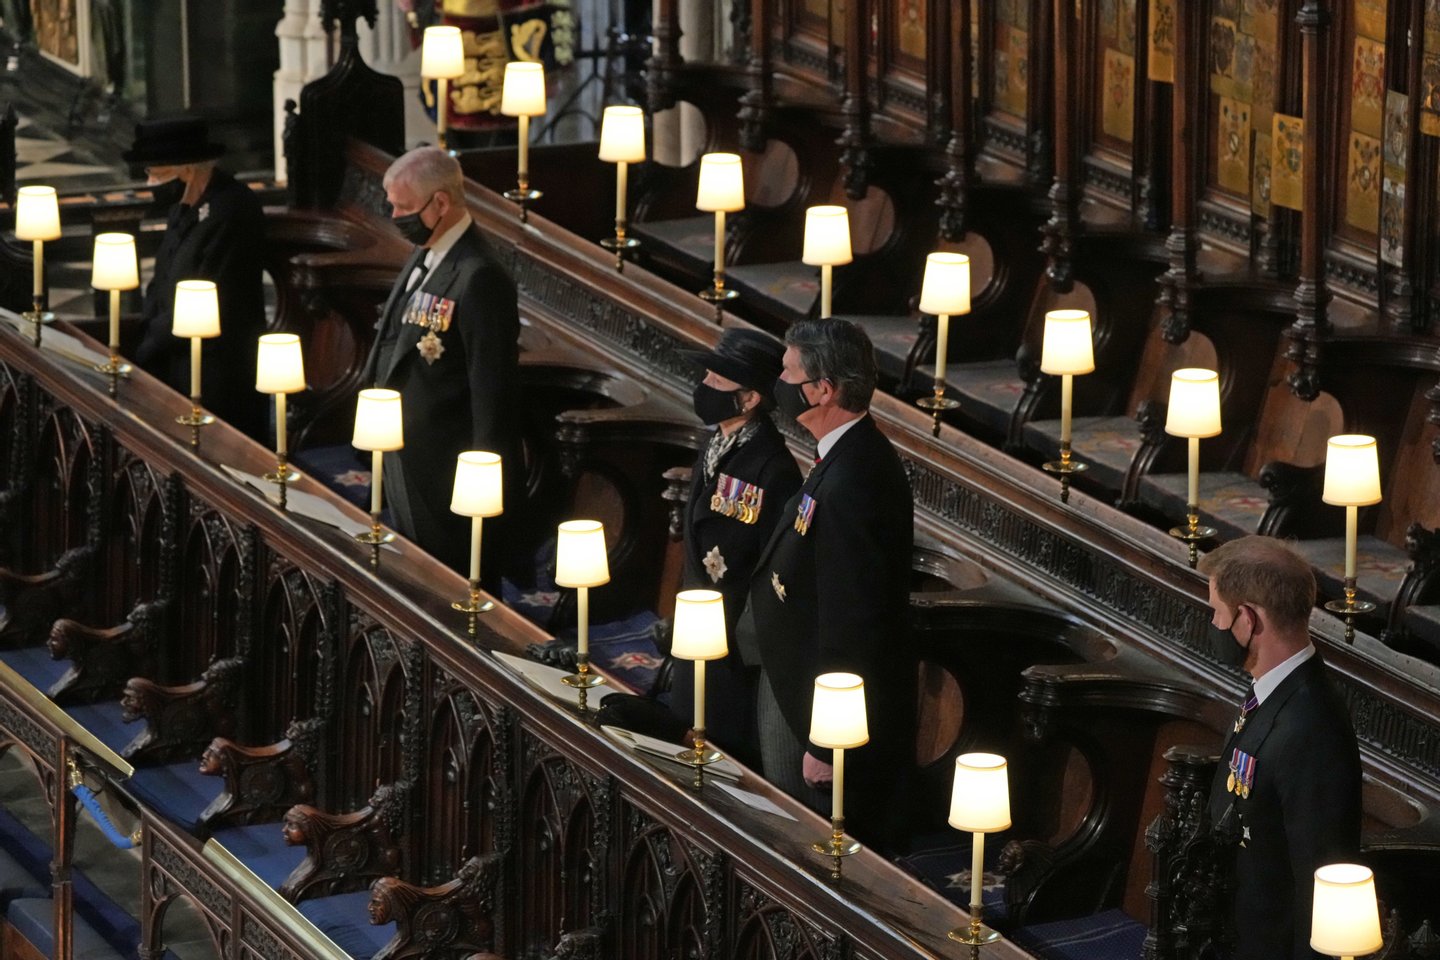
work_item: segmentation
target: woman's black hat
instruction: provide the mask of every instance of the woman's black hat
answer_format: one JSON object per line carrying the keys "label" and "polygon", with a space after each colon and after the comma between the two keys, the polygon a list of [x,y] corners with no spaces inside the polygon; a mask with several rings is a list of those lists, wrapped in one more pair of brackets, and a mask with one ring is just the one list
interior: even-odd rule
{"label": "woman's black hat", "polygon": [[122,155],[127,162],[139,166],[167,166],[201,162],[218,158],[225,153],[223,144],[210,141],[207,123],[203,119],[192,117],[171,118],[147,120],[137,123],[135,141],[131,149]]}
{"label": "woman's black hat", "polygon": [[754,330],[742,328],[729,328],[724,331],[719,342],[711,350],[683,350],[682,355],[698,365],[759,393],[767,399],[771,397],[773,386],[782,371],[783,344],[770,335]]}

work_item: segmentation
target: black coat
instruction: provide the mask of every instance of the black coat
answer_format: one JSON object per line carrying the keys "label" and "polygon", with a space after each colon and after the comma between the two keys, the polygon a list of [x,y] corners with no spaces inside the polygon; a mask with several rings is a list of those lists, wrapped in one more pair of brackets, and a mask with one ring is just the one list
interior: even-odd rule
{"label": "black coat", "polygon": [[[498,453],[505,459],[505,516],[484,523],[486,581],[492,583],[509,519],[524,503],[517,383],[519,323],[515,283],[473,224],[407,298],[403,288],[425,251],[420,248],[399,275],[384,308],[362,382],[398,390],[402,396],[405,447],[398,453],[414,526],[397,530],[461,573],[469,569],[469,520],[449,512],[457,454],[472,449]],[[416,349],[429,328],[405,320],[408,305],[417,304],[424,293],[454,303],[447,328],[435,331],[443,350],[432,364]],[[379,358],[388,339],[392,348],[382,369]]]}
{"label": "black coat", "polygon": [[154,276],[144,295],[142,338],[134,356],[138,366],[188,397],[190,390],[190,342],[172,334],[175,283],[181,280],[212,280],[218,285],[221,336],[202,341],[202,406],[264,444],[268,439],[268,397],[255,391],[257,339],[265,331],[266,319],[262,280],[262,252],[265,248],[265,227],[262,206],[250,189],[222,171],[215,170],[197,205],[176,204],[170,211],[167,228],[155,257]]}
{"label": "black coat", "polygon": [[[751,764],[759,755],[753,726],[755,709],[753,671],[758,665],[748,669],[737,646],[735,625],[744,609],[755,564],[778,524],[786,518],[785,506],[801,485],[801,476],[793,455],[768,414],[761,414],[754,435],[722,456],[711,479],[704,479],[704,448],[696,459],[684,515],[685,587],[719,590],[724,600],[730,655],[707,666],[707,736]],[[744,521],[713,502],[721,476],[733,478],[762,490],[759,510],[752,524]],[[693,719],[693,663],[677,658],[671,685],[671,707],[688,727]]]}
{"label": "black coat", "polygon": [[[764,671],[793,734],[807,745],[815,676],[830,671],[852,671],[864,678],[870,743],[847,753],[847,805],[857,830],[894,839],[903,832],[905,774],[913,766],[916,713],[916,659],[908,631],[908,598],[913,536],[913,499],[901,462],[887,439],[868,414],[842,435],[783,510],[779,526],[762,554],[752,579],[750,598]],[[816,502],[806,534],[795,529],[796,514],[806,493]],[[829,763],[832,752],[809,746],[811,754]]]}
{"label": "black coat", "polygon": [[[1236,892],[1233,910],[1237,939],[1236,960],[1307,960],[1320,956],[1309,949],[1314,869],[1330,862],[1353,862],[1358,852],[1361,814],[1361,771],[1357,743],[1345,706],[1317,654],[1299,666],[1250,714],[1240,732],[1227,738],[1209,797],[1210,821],[1219,825],[1229,812],[1242,844],[1236,851]],[[1237,748],[1254,758],[1254,780],[1248,799],[1226,789],[1233,752]]]}

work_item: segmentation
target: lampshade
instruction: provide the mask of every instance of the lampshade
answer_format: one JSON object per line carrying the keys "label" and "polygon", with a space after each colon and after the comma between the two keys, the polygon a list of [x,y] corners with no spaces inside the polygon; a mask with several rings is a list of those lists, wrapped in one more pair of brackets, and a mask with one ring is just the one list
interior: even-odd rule
{"label": "lampshade", "polygon": [[807,208],[806,214],[802,260],[806,265],[842,265],[853,261],[847,208],[835,205],[820,205]]}
{"label": "lampshade", "polygon": [[646,159],[644,115],[640,107],[624,105],[606,107],[603,111],[599,147],[599,160],[606,162],[640,163]]}
{"label": "lampshade", "polygon": [[1325,503],[1344,506],[1365,506],[1379,503],[1382,498],[1378,464],[1377,444],[1374,437],[1363,435],[1337,435],[1328,439],[1322,498]]}
{"label": "lampshade", "polygon": [[709,212],[734,212],[744,209],[745,204],[742,161],[739,155],[732,153],[707,153],[701,157],[696,206],[699,210]]}
{"label": "lampshade", "polygon": [[256,375],[256,391],[268,394],[285,394],[303,391],[306,387],[300,338],[297,334],[272,333],[259,336]]}
{"label": "lampshade", "polygon": [[503,513],[503,482],[502,459],[500,455],[484,451],[468,451],[458,454],[450,508],[451,512],[464,516],[475,517],[493,517]]}
{"label": "lampshade", "polygon": [[609,581],[607,553],[603,523],[591,520],[573,520],[560,523],[558,530],[555,582],[558,586],[574,588],[601,586]]}
{"label": "lampshade", "polygon": [[132,235],[120,233],[102,233],[95,236],[92,273],[92,287],[101,290],[129,290],[138,288],[139,281],[135,239]]}
{"label": "lampshade", "polygon": [[677,594],[673,621],[671,653],[676,657],[688,660],[711,660],[723,658],[728,653],[723,596],[719,591],[697,589],[682,591]]}
{"label": "lampshade", "polygon": [[869,741],[863,679],[854,673],[828,673],[816,676],[812,705],[812,716],[809,736],[810,742],[822,748],[835,749],[847,749],[861,746]]}
{"label": "lampshade", "polygon": [[1314,951],[1336,957],[1358,957],[1380,951],[1383,943],[1372,870],[1361,865],[1340,863],[1323,866],[1315,870],[1310,944]]}
{"label": "lampshade", "polygon": [[220,335],[220,324],[217,288],[215,282],[203,280],[183,280],[176,283],[172,322],[172,332],[176,337],[195,338],[212,338]]}
{"label": "lampshade", "polygon": [[922,285],[919,309],[922,313],[952,316],[969,313],[970,309],[970,262],[969,257],[958,253],[935,252],[928,255]]}
{"label": "lampshade", "polygon": [[1072,309],[1051,310],[1046,313],[1042,347],[1041,372],[1053,375],[1069,374],[1073,375],[1086,374],[1094,371],[1091,319],[1088,311]]}
{"label": "lampshade", "polygon": [[1008,829],[1011,825],[1009,802],[1007,760],[1003,757],[986,753],[969,753],[957,756],[948,821],[953,828],[970,833],[988,833]]}
{"label": "lampshade", "polygon": [[403,423],[401,397],[398,391],[380,388],[368,388],[360,391],[358,396],[352,445],[361,450],[374,451],[396,451],[403,447]]}
{"label": "lampshade", "polygon": [[1221,418],[1219,381],[1217,372],[1201,368],[1183,368],[1173,371],[1170,389],[1165,432],[1173,436],[1200,438],[1214,437],[1221,433]]}
{"label": "lampshade", "polygon": [[426,79],[451,79],[460,77],[466,69],[462,34],[458,27],[438,25],[425,28],[423,35],[421,57],[421,76]]}
{"label": "lampshade", "polygon": [[56,188],[36,185],[20,187],[17,194],[15,237],[23,241],[48,241],[60,238],[61,234]]}
{"label": "lampshade", "polygon": [[505,65],[500,112],[508,116],[543,116],[546,110],[546,92],[543,63],[528,61],[512,61]]}

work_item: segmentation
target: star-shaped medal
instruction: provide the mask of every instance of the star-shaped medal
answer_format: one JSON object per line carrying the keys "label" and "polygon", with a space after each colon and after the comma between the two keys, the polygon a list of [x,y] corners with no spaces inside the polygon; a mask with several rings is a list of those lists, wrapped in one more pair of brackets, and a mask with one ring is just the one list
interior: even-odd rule
{"label": "star-shaped medal", "polygon": [[421,356],[428,364],[432,364],[441,357],[445,350],[444,345],[432,330],[426,333],[417,343],[417,349]]}
{"label": "star-shaped medal", "polygon": [[783,603],[786,599],[786,590],[784,585],[780,579],[777,572],[772,571],[772,581],[771,579],[772,588],[779,599]]}
{"label": "star-shaped medal", "polygon": [[703,565],[713,582],[719,583],[727,571],[726,562],[717,544],[707,552],[703,560]]}

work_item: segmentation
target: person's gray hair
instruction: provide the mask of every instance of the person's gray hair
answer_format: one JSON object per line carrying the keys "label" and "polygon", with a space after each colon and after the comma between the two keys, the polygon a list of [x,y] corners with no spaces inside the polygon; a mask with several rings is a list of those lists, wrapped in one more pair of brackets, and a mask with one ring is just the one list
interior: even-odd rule
{"label": "person's gray hair", "polygon": [[868,409],[877,383],[877,370],[872,343],[863,329],[851,321],[839,319],[795,322],[786,330],[785,345],[796,348],[807,379],[829,380],[837,391],[839,407],[850,412],[862,412]]}
{"label": "person's gray hair", "polygon": [[393,162],[384,175],[383,186],[387,189],[397,181],[403,182],[419,195],[425,197],[441,192],[445,193],[457,204],[464,204],[464,179],[461,167],[457,159],[438,147],[428,146],[414,149],[404,154]]}

